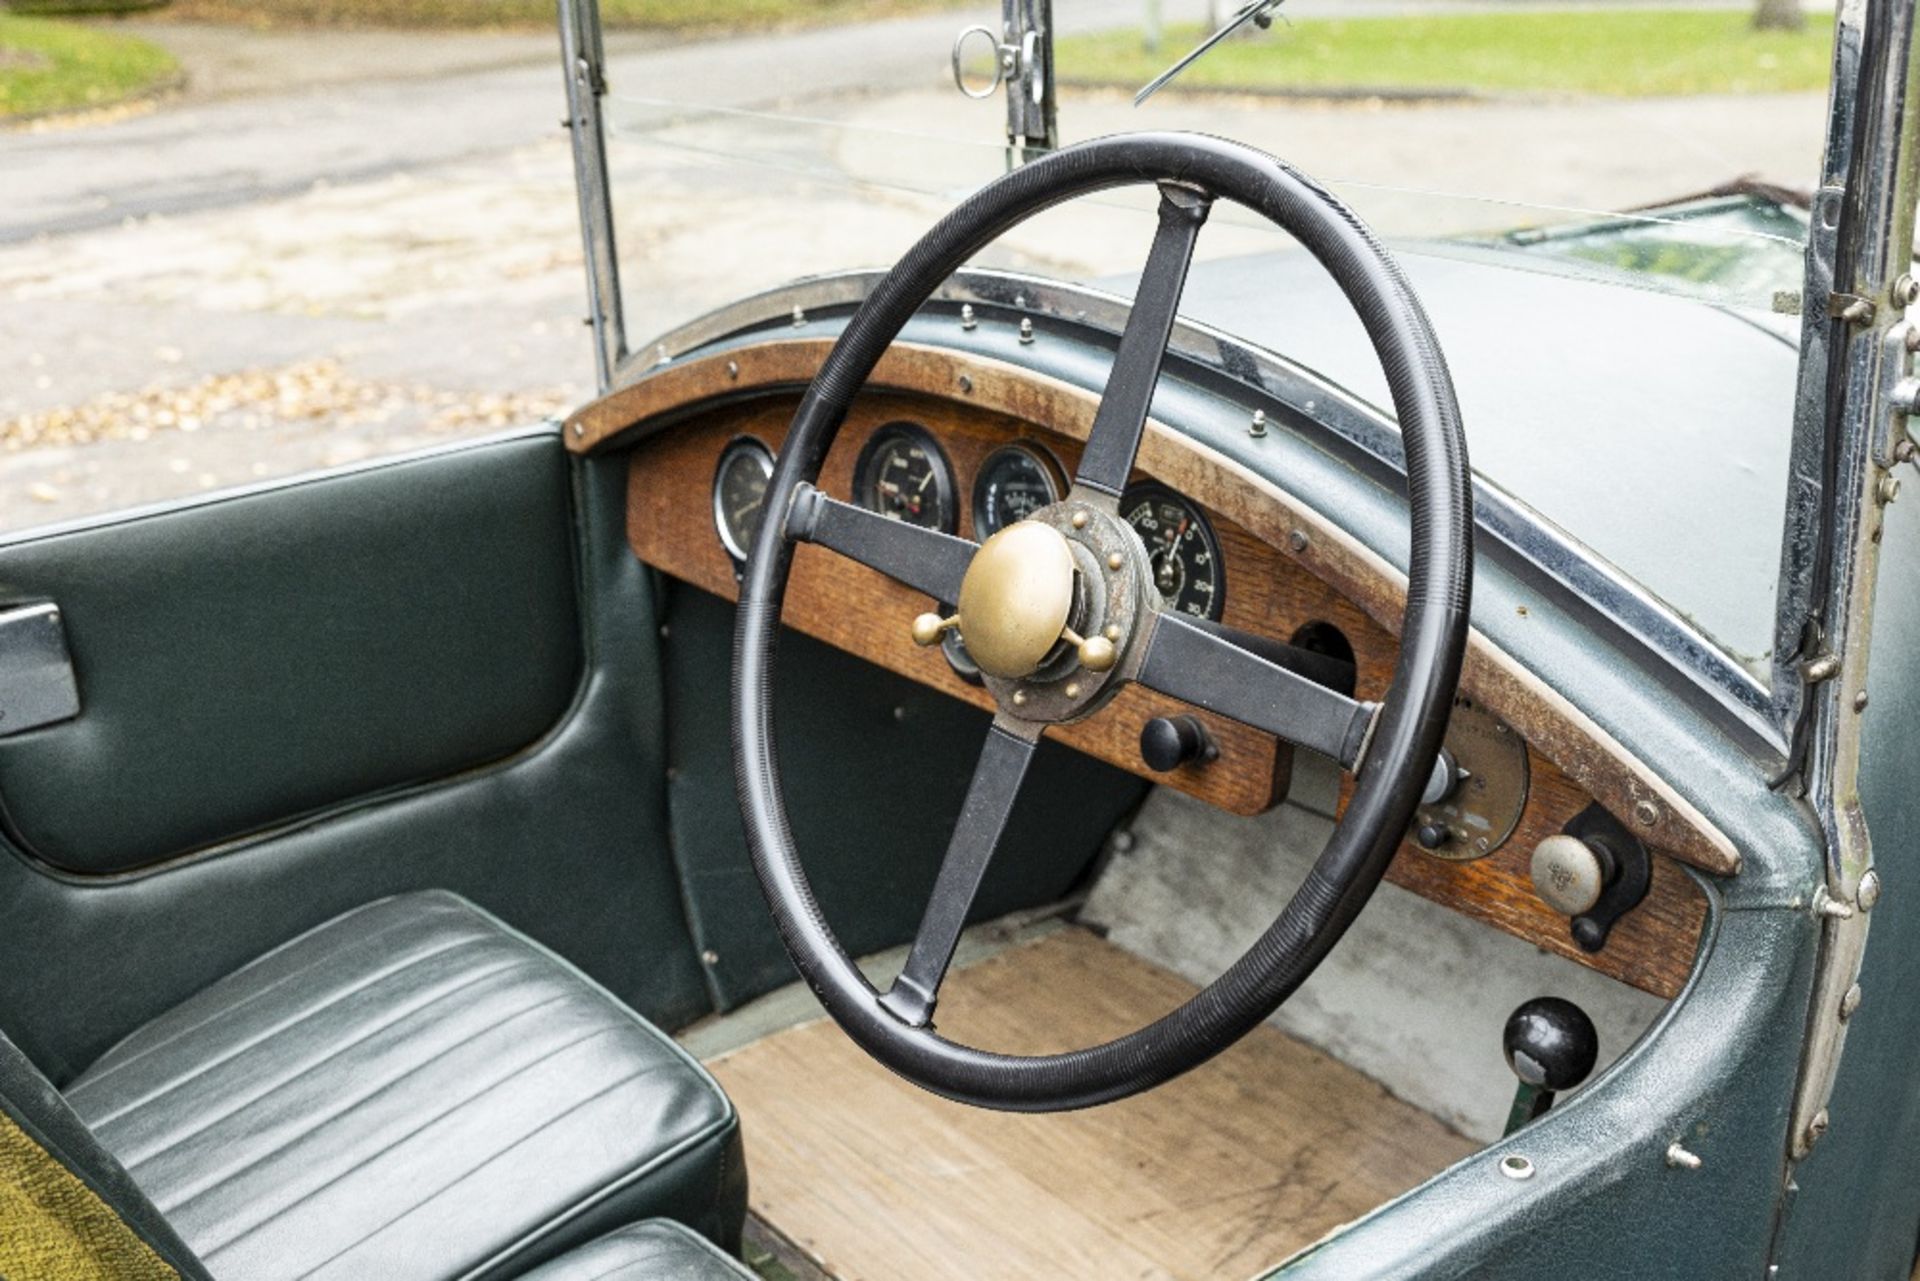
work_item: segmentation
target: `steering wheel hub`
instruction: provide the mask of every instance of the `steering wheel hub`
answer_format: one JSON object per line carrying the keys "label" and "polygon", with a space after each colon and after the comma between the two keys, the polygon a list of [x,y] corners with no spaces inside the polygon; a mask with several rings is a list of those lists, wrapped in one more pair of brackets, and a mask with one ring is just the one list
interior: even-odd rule
{"label": "steering wheel hub", "polygon": [[974,556],[961,586],[958,623],[969,654],[984,673],[1006,679],[1022,679],[1038,671],[1062,640],[1069,627],[1075,599],[1075,560],[1066,538],[1051,525],[1025,519],[994,534]]}

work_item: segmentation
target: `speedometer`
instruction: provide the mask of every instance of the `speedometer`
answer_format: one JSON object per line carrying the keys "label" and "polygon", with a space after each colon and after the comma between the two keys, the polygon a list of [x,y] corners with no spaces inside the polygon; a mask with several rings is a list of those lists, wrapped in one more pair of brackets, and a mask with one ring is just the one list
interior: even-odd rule
{"label": "speedometer", "polygon": [[1191,501],[1162,485],[1148,483],[1130,487],[1121,500],[1121,516],[1142,538],[1148,553],[1155,583],[1169,609],[1218,622],[1224,607],[1224,577],[1217,538],[1207,519]]}

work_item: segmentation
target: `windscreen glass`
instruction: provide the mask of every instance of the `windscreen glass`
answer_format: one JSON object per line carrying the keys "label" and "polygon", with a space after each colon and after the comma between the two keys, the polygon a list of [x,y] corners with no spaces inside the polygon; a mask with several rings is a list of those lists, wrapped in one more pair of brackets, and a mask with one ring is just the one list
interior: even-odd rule
{"label": "windscreen glass", "polygon": [[[1810,5],[1782,30],[1757,29],[1755,8],[1590,7],[1548,11],[1289,0],[1266,30],[1248,22],[1140,106],[1133,93],[1234,13],[1229,5],[1058,3],[1056,73],[1061,142],[1138,129],[1194,131],[1235,139],[1279,156],[1323,182],[1374,227],[1406,267],[1434,320],[1460,392],[1474,466],[1482,478],[1617,569],[1630,586],[1686,617],[1760,679],[1768,668],[1790,433],[1808,191],[1817,178],[1826,122],[1832,12]],[[1009,169],[1004,89],[976,101],[955,87],[952,48],[962,27],[999,24],[997,11],[942,11],[663,50],[609,31],[609,166],[628,340],[642,362],[675,327],[800,277],[889,266],[961,198]],[[1357,323],[1315,264],[1283,233],[1241,209],[1218,207],[1201,239],[1182,314],[1300,363],[1384,408],[1384,383]],[[1076,201],[1008,232],[975,263],[1130,295],[1154,231],[1154,193],[1138,189]],[[991,41],[976,35],[959,60],[976,88],[992,83]]]}

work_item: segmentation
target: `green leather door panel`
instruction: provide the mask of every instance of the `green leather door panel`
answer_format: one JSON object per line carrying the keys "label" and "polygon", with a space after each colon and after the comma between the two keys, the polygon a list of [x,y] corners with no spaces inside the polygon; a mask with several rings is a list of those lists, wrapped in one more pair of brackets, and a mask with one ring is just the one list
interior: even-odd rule
{"label": "green leather door panel", "polygon": [[[624,543],[624,467],[617,461],[568,463],[556,433],[544,431],[118,522],[89,544],[79,532],[0,550],[0,572],[18,583],[16,554],[33,552],[34,585],[62,602],[90,600],[105,571],[55,554],[178,530],[169,561],[272,654],[228,654],[234,686],[213,688],[205,708],[168,690],[150,694],[183,719],[154,749],[178,759],[148,766],[150,794],[172,809],[173,845],[199,833],[286,817],[288,798],[242,810],[253,764],[193,722],[210,717],[273,756],[261,766],[285,783],[286,754],[341,786],[362,786],[330,759],[339,752],[383,783],[443,767],[458,741],[480,765],[333,804],[303,819],[138,873],[108,877],[61,872],[0,837],[0,1026],[55,1081],[65,1081],[129,1030],[293,935],[355,906],[410,889],[447,888],[555,949],[657,1024],[674,1028],[710,1009],[669,848],[664,777],[666,743],[653,583]],[[110,712],[96,666],[102,653],[142,663],[135,639],[152,626],[133,606],[144,600],[174,629],[192,601],[132,582],[111,614],[79,611],[71,624],[86,717]],[[310,575],[334,599],[352,595],[356,575],[386,583],[384,629],[349,632],[367,652],[356,658],[329,640],[332,667],[303,665],[304,629],[327,621],[299,599]],[[82,809],[131,803],[58,780],[34,779],[37,798],[63,791],[61,811],[25,817],[95,835],[118,830]],[[249,619],[216,565],[224,554],[254,569],[262,617]],[[368,706],[356,681],[411,701],[413,679],[429,690],[406,716]],[[422,663],[433,649],[469,684],[460,689],[445,671],[396,676],[384,663]],[[233,805],[216,827],[180,801],[194,792]],[[352,698],[368,718],[349,726],[316,703],[330,697]],[[269,552],[285,567],[284,583],[259,576]],[[181,791],[164,793],[154,781],[164,767]]]}
{"label": "green leather door panel", "polygon": [[0,604],[49,598],[61,607],[80,685],[82,715],[66,723],[0,739],[0,800],[10,834],[33,856],[70,873],[121,873],[303,818],[369,795],[447,776],[519,751],[554,725],[572,700],[580,668],[566,461],[553,439],[529,437],[487,448],[461,450],[0,546]]}

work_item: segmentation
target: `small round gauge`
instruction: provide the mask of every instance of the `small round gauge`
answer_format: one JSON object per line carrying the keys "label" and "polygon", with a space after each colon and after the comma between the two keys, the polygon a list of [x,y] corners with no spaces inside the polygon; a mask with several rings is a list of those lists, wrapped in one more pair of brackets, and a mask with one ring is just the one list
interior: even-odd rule
{"label": "small round gauge", "polygon": [[766,445],[755,437],[741,436],[731,441],[723,451],[716,468],[712,500],[715,525],[722,545],[736,562],[745,562],[764,508],[768,485],[774,469],[774,456]]}
{"label": "small round gauge", "polygon": [[972,513],[975,539],[982,542],[1001,530],[1060,500],[1064,491],[1059,467],[1040,447],[1015,442],[997,449],[984,460],[976,475],[972,497]]}
{"label": "small round gauge", "polygon": [[1204,516],[1190,500],[1159,484],[1143,484],[1130,488],[1121,500],[1121,516],[1142,538],[1150,559],[1154,581],[1169,609],[1216,621],[1222,616],[1226,592],[1217,537]]}
{"label": "small round gauge", "polygon": [[855,496],[861,505],[890,518],[947,533],[954,533],[958,524],[953,473],[944,453],[929,431],[913,423],[897,422],[880,427],[864,446],[855,467]]}

